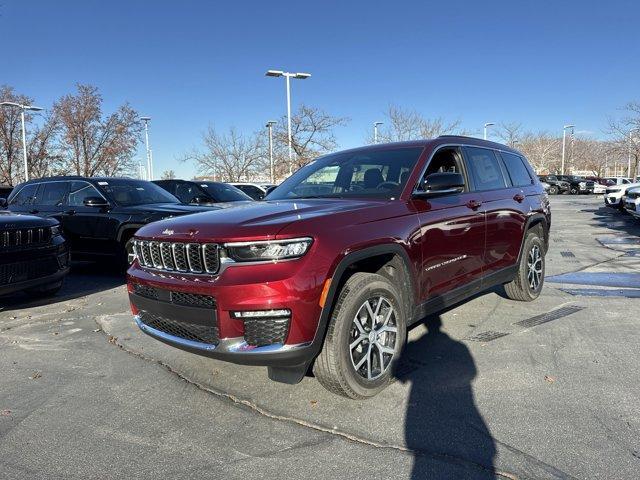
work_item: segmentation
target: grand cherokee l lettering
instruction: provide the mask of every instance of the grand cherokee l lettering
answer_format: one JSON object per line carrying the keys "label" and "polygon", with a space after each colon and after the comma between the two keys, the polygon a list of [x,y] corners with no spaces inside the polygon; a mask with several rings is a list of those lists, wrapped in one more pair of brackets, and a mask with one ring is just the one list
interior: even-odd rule
{"label": "grand cherokee l lettering", "polygon": [[328,390],[353,398],[371,397],[389,385],[409,327],[426,316],[493,286],[504,285],[510,299],[533,301],[542,291],[550,219],[548,199],[527,161],[520,153],[503,145],[465,137],[445,136],[430,140],[370,146],[324,156],[297,171],[262,202],[157,222],[141,228],[133,238],[136,258],[128,272],[128,291],[136,323],[146,333],[174,347],[236,363],[268,366],[270,379],[291,383],[299,382],[310,369]]}

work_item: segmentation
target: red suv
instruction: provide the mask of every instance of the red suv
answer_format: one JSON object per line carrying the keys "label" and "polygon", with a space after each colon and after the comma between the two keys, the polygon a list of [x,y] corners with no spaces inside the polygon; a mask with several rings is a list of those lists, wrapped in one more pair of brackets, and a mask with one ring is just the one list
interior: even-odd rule
{"label": "red suv", "polygon": [[550,223],[549,200],[528,162],[519,152],[500,144],[465,137],[443,136],[435,139],[363,147],[324,156],[297,171],[270,194],[265,201],[159,221],[140,228],[135,237],[136,259],[127,274],[131,305],[137,325],[150,336],[181,349],[235,363],[267,366],[270,379],[290,383],[299,382],[310,369],[326,389],[353,398],[372,397],[390,382],[409,327],[427,316],[493,286],[504,285],[510,299],[533,301],[542,289]]}

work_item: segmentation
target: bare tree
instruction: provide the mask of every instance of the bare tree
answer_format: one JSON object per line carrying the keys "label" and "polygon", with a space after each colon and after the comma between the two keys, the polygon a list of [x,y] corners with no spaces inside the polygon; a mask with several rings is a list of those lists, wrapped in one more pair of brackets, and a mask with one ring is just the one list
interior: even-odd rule
{"label": "bare tree", "polygon": [[508,123],[501,123],[498,127],[496,134],[504,143],[513,148],[520,140],[523,134],[522,129],[522,124],[519,122],[512,122]]}
{"label": "bare tree", "polygon": [[163,180],[167,180],[176,179],[176,174],[174,170],[165,170],[161,175],[161,179]]}
{"label": "bare tree", "polygon": [[263,157],[265,149],[263,135],[256,133],[248,135],[241,134],[234,128],[230,128],[227,134],[219,134],[211,125],[203,135],[204,151],[196,150],[184,156],[180,161],[195,161],[200,174],[213,176],[215,180],[228,181],[241,181],[251,178],[255,172],[259,159]]}
{"label": "bare tree", "polygon": [[[378,141],[383,142],[390,142],[433,138],[441,135],[458,133],[463,134],[464,132],[460,131],[461,122],[459,120],[453,121],[447,121],[441,117],[430,118],[426,118],[415,110],[401,108],[392,104],[384,114],[385,118],[384,126],[379,130],[378,137]],[[369,143],[373,143],[373,135],[369,134]]]}
{"label": "bare tree", "polygon": [[95,86],[78,84],[77,94],[66,95],[55,103],[53,109],[60,122],[61,130],[59,145],[65,171],[85,176],[94,176],[100,174],[110,176],[134,170],[133,159],[141,134],[142,126],[138,113],[125,103],[110,115],[102,116],[102,98]]}
{"label": "bare tree", "polygon": [[60,123],[54,112],[45,113],[43,124],[39,126],[30,128],[30,134],[28,138],[27,147],[28,166],[30,177],[41,177],[58,174],[66,173],[62,163],[62,157],[56,149],[56,143],[60,128]]}
{"label": "bare tree", "polygon": [[[334,128],[345,125],[350,120],[345,117],[332,116],[319,108],[301,105],[297,112],[293,114],[291,119],[292,147],[294,153],[293,166],[296,169],[308,163],[316,157],[335,150],[338,146],[333,132]],[[276,146],[275,164],[278,171],[283,171],[283,162],[288,162],[288,142],[287,121],[286,117],[282,117],[274,129],[274,142]],[[288,171],[288,164],[285,169]]]}
{"label": "bare tree", "polygon": [[629,176],[632,178],[638,177],[638,164],[640,157],[640,102],[630,102],[622,109],[623,115],[618,119],[610,118],[608,132],[612,136],[611,148],[618,156],[627,156],[631,161],[631,171]]}
{"label": "bare tree", "polygon": [[518,149],[525,155],[534,167],[537,172],[541,174],[546,173],[558,173],[561,160],[561,139],[544,131],[539,132],[522,134],[517,145]]}
{"label": "bare tree", "polygon": [[[21,140],[21,112],[19,108],[11,107],[0,107],[0,183],[11,185],[18,183],[24,179],[23,170],[23,156]],[[23,104],[29,104],[33,103],[33,99],[15,92],[14,88],[6,85],[0,86],[0,102],[8,101]],[[25,121],[30,122],[32,118],[32,114],[25,111]]]}

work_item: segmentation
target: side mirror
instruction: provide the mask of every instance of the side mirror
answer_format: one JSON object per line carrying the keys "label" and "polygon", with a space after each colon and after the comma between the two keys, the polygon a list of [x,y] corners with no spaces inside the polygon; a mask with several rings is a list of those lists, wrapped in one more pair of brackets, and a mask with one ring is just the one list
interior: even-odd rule
{"label": "side mirror", "polygon": [[458,193],[459,193],[464,189],[465,183],[463,175],[459,173],[447,172],[440,173],[434,173],[425,177],[421,183],[421,190],[414,194],[419,197],[444,195]]}
{"label": "side mirror", "polygon": [[89,196],[91,197],[86,197],[83,202],[84,205],[88,207],[103,208],[109,207],[110,205],[104,198],[96,196]]}
{"label": "side mirror", "polygon": [[6,199],[4,198],[0,198],[0,208],[4,209],[7,208],[8,204]]}
{"label": "side mirror", "polygon": [[266,189],[265,196],[268,196],[271,192],[277,188],[277,186],[271,186]]}

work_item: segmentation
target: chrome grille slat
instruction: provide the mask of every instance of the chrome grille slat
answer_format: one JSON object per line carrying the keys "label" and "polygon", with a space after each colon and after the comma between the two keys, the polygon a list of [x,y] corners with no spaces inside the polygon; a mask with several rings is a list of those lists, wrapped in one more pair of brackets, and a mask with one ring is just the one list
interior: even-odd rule
{"label": "chrome grille slat", "polygon": [[150,240],[135,240],[134,245],[135,253],[141,266],[157,270],[172,271],[197,274],[218,274],[220,267],[219,244],[208,244],[173,242],[161,242]]}
{"label": "chrome grille slat", "polygon": [[18,247],[48,243],[51,237],[50,232],[50,228],[35,228],[11,229],[0,231],[0,246],[5,247]]}

